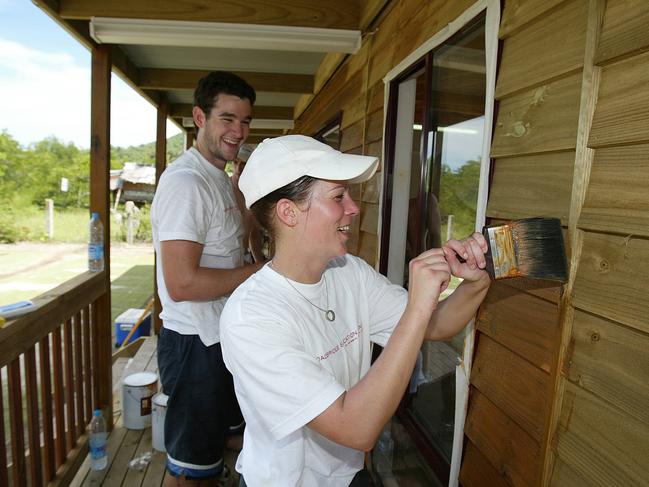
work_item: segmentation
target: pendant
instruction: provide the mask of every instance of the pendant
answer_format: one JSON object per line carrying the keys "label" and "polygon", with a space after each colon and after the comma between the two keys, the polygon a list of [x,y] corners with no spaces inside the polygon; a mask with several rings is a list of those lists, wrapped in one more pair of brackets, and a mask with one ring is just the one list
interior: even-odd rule
{"label": "pendant", "polygon": [[325,315],[326,319],[330,322],[333,322],[335,319],[335,314],[333,310],[330,309],[326,311]]}

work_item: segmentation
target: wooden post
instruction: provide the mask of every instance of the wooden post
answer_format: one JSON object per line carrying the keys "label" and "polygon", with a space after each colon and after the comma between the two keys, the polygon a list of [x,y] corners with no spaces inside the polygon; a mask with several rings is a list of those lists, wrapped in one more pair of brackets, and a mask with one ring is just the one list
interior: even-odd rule
{"label": "wooden post", "polygon": [[46,233],[48,238],[51,239],[54,237],[54,221],[53,216],[54,204],[52,199],[46,197],[45,201],[46,221]]}
{"label": "wooden post", "polygon": [[110,112],[111,72],[110,45],[101,45],[93,48],[92,53],[91,82],[91,130],[90,153],[90,211],[98,212],[104,227],[104,275],[106,292],[96,302],[97,321],[94,323],[97,340],[97,403],[93,407],[102,409],[110,429],[113,425],[112,402],[112,359],[110,272],[109,170],[110,166]]}
{"label": "wooden post", "polygon": [[[162,173],[166,167],[166,124],[169,108],[168,101],[165,96],[161,96],[158,107],[157,114],[156,147],[156,188]],[[159,316],[162,310],[161,302],[159,300],[157,284],[157,258],[154,267],[154,308],[152,312],[152,321],[154,333],[158,333],[162,326],[162,322]]]}
{"label": "wooden post", "polygon": [[453,227],[454,215],[448,215],[447,220],[447,232],[446,239],[447,241],[453,238]]}
{"label": "wooden post", "polygon": [[185,134],[185,149],[188,149],[192,147],[194,143],[196,132],[193,130],[186,129]]}

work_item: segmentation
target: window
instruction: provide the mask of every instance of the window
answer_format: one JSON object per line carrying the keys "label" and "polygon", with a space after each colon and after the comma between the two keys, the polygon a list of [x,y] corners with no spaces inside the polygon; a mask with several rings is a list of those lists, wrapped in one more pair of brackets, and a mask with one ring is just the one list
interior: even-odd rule
{"label": "window", "polygon": [[328,145],[337,150],[340,150],[341,134],[340,127],[342,116],[342,114],[339,114],[331,120],[319,131],[313,135],[314,138]]}
{"label": "window", "polygon": [[[487,80],[486,15],[484,11],[451,36],[441,41],[392,78],[388,87],[389,93],[386,126],[386,181],[384,189],[380,269],[393,282],[408,286],[408,262],[425,250],[439,246],[449,238],[461,238],[468,235],[483,224],[486,201],[483,188],[489,160],[485,136],[490,137],[491,114],[485,118],[486,97],[491,98]],[[414,437],[427,445],[425,453],[440,480],[448,481],[453,454],[456,404],[456,367],[463,358],[465,335],[464,331],[449,342],[427,342],[422,346],[411,381],[397,416]],[[448,296],[460,283],[455,277],[444,297]]]}

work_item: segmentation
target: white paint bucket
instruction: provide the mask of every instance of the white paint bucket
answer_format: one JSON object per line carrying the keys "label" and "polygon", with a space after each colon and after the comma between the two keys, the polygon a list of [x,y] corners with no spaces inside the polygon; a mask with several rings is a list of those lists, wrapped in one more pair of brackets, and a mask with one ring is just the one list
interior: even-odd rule
{"label": "white paint bucket", "polygon": [[157,391],[157,374],[150,372],[140,372],[124,377],[122,402],[123,412],[123,425],[129,429],[144,429],[151,426],[152,398]]}
{"label": "white paint bucket", "polygon": [[164,425],[168,399],[168,396],[161,392],[153,397],[152,423],[152,445],[154,449],[165,453],[164,430]]}

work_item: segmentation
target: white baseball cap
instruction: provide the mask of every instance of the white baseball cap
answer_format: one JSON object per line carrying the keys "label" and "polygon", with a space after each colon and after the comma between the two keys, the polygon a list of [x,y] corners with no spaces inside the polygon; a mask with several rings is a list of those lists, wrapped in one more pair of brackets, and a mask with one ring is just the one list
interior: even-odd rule
{"label": "white baseball cap", "polygon": [[378,166],[377,157],[341,153],[333,148],[310,137],[301,135],[287,135],[270,139],[266,139],[255,148],[248,160],[245,168],[239,180],[239,187],[244,195],[247,208],[263,197],[284,186],[304,176],[308,176],[321,179],[360,183],[372,177]]}

